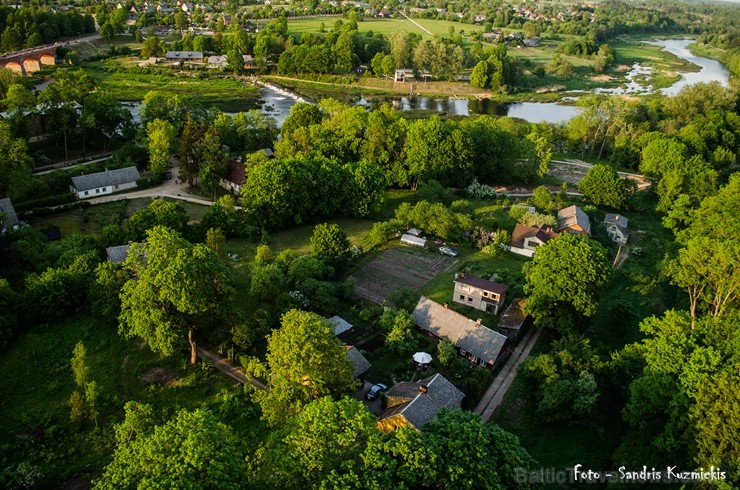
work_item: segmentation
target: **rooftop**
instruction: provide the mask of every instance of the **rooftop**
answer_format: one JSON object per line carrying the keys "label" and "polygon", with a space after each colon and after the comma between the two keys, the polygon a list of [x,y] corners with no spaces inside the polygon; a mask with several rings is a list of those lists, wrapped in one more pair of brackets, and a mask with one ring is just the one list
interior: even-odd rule
{"label": "rooftop", "polygon": [[500,295],[505,293],[508,289],[508,286],[503,284],[493,282],[476,276],[471,274],[461,273],[455,282],[471,286],[487,291],[493,292]]}
{"label": "rooftop", "polygon": [[339,335],[351,329],[353,325],[337,315],[336,315],[328,319],[332,324],[334,330],[334,334],[338,336]]}
{"label": "rooftop", "polygon": [[524,299],[517,299],[511,303],[501,316],[499,323],[499,329],[503,328],[511,330],[519,330],[524,323],[528,315],[526,315],[523,309],[525,301]]}
{"label": "rooftop", "polygon": [[121,263],[125,261],[128,256],[130,244],[125,244],[106,248],[107,260],[114,263]]}
{"label": "rooftop", "polygon": [[403,414],[406,419],[416,427],[420,428],[432,420],[442,408],[453,410],[459,407],[465,395],[448,380],[438,373],[433,376],[414,382],[403,382],[393,385],[386,395],[387,397],[408,398],[407,402],[388,408],[379,418],[384,419],[397,414]]}
{"label": "rooftop", "polygon": [[2,198],[0,201],[0,213],[2,216],[2,226],[0,226],[0,229],[4,228],[11,228],[19,224],[19,220],[18,219],[14,208],[12,202],[10,198]]}
{"label": "rooftop", "polygon": [[507,337],[484,326],[451,309],[422,296],[414,309],[413,316],[416,324],[421,328],[440,338],[448,339],[458,347],[487,362],[494,362],[504,348]]}
{"label": "rooftop", "polygon": [[102,172],[73,177],[71,178],[73,187],[79,192],[104,187],[132,183],[140,179],[140,175],[136,166],[113,170],[107,170]]}
{"label": "rooftop", "polygon": [[561,230],[576,225],[580,226],[589,236],[591,234],[590,227],[590,221],[588,215],[579,207],[575,205],[571,206],[558,211],[558,229]]}
{"label": "rooftop", "polygon": [[361,377],[365,373],[371,368],[371,364],[356,347],[352,346],[345,346],[346,352],[347,350],[347,355],[353,367],[354,371],[353,373],[354,377]]}
{"label": "rooftop", "polygon": [[535,237],[543,243],[545,243],[551,239],[556,237],[559,235],[548,226],[543,224],[536,227],[532,227],[517,223],[512,233],[510,245],[515,247],[522,248],[524,244],[525,239],[531,237]]}

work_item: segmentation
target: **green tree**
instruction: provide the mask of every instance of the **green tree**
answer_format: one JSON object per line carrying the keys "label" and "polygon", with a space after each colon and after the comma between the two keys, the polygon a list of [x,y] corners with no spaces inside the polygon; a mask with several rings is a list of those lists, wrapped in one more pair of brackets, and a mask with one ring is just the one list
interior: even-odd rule
{"label": "green tree", "polygon": [[488,63],[484,59],[475,65],[471,74],[470,78],[470,82],[473,87],[482,88],[487,88],[489,81],[489,67]]}
{"label": "green tree", "polygon": [[332,326],[328,320],[313,313],[290,309],[282,318],[282,326],[268,335],[267,362],[269,366],[269,390],[255,392],[255,398],[262,408],[263,416],[272,426],[288,417],[297,414],[310,402],[327,396],[337,396],[351,392],[356,385],[351,364],[341,343],[334,335]]}
{"label": "green tree", "polygon": [[380,439],[380,433],[376,427],[374,417],[361,402],[348,397],[335,401],[328,396],[309,403],[295,418],[288,422],[288,433],[284,439],[290,451],[291,459],[295,461],[305,486],[312,486],[326,478],[331,473],[359,472],[362,464],[361,456],[372,439]]}
{"label": "green tree", "polygon": [[536,188],[533,192],[532,203],[536,208],[546,212],[550,211],[553,206],[552,196],[549,190],[544,185]]}
{"label": "green tree", "polygon": [[143,58],[147,58],[159,56],[163,54],[160,45],[160,40],[156,35],[151,35],[146,38],[142,44],[140,55]]}
{"label": "green tree", "polygon": [[100,479],[94,481],[94,488],[180,488],[238,490],[244,480],[245,470],[238,443],[231,428],[220,422],[207,410],[200,409],[193,412],[182,410],[171,420],[163,425],[155,427],[151,433],[139,435],[129,443],[119,445]]}
{"label": "green tree", "polygon": [[[526,488],[527,484],[520,481],[517,477],[518,470],[534,467],[534,462],[527,452],[520,446],[518,438],[493,424],[482,424],[478,415],[471,412],[459,410],[443,410],[425,428],[425,438],[437,456],[435,484],[442,488],[474,489],[479,488]],[[469,447],[476,447],[477,451],[470,451]]]}
{"label": "green tree", "polygon": [[19,138],[13,138],[11,134],[10,127],[6,122],[0,120],[0,151],[4,157],[0,159],[0,194],[5,196],[10,195],[22,194],[33,185],[33,180],[31,176],[31,171],[33,163],[32,159],[28,156],[28,149],[24,140]]}
{"label": "green tree", "polygon": [[137,437],[151,433],[154,427],[154,412],[151,405],[134,401],[128,401],[124,406],[124,410],[125,414],[123,422],[115,425],[116,442],[119,446],[128,444]]}
{"label": "green tree", "polygon": [[86,350],[83,343],[80,340],[75,346],[71,363],[71,367],[75,383],[80,387],[84,387],[89,382],[89,371],[90,371],[88,363]]}
{"label": "green tree", "polygon": [[562,233],[556,238],[539,247],[532,261],[524,265],[523,270],[526,282],[524,288],[527,298],[525,311],[533,316],[537,325],[554,328],[564,333],[571,331],[580,318],[592,316],[596,311],[599,293],[611,276],[611,269],[607,260],[606,251],[601,245],[594,241],[566,233]]}
{"label": "green tree", "polygon": [[178,232],[184,231],[188,223],[189,219],[187,212],[180,202],[168,201],[164,199],[155,199],[144,209],[137,211],[127,220],[126,225],[128,231],[134,240],[139,240],[144,238],[148,230],[156,226],[164,226]]}
{"label": "green tree", "polygon": [[152,173],[157,176],[163,176],[169,165],[170,159],[175,138],[175,131],[171,123],[164,120],[156,119],[146,125],[149,156],[149,167]]}
{"label": "green tree", "polygon": [[201,187],[203,191],[210,193],[212,199],[215,195],[220,178],[225,175],[228,156],[227,150],[221,143],[217,132],[212,128],[207,131],[202,139],[196,144],[195,149],[199,163],[200,170],[199,174]]}
{"label": "green tree", "polygon": [[457,357],[457,350],[453,343],[447,340],[441,340],[437,345],[437,359],[442,365],[446,367],[450,367],[453,363]]}
{"label": "green tree", "polygon": [[626,196],[626,192],[624,184],[622,180],[611,166],[604,164],[596,164],[589,169],[584,178],[578,185],[579,192],[583,193],[595,206],[604,206],[615,209],[622,209],[624,205]]}
{"label": "green tree", "polygon": [[105,24],[101,26],[99,33],[100,36],[106,41],[110,41],[115,35],[115,31],[113,26],[109,23],[105,23]]}
{"label": "green tree", "polygon": [[[204,323],[203,317],[219,316],[233,291],[228,282],[227,269],[212,250],[203,244],[191,245],[176,232],[160,225],[147,232],[146,244],[132,244],[125,266],[135,279],[129,280],[124,286],[121,296],[122,302],[119,331],[125,338],[140,337],[148,342],[153,351],[166,356],[172,355],[185,332],[190,346],[190,364],[195,364],[197,359],[196,328]],[[141,260],[141,253],[145,253],[146,261]]]}
{"label": "green tree", "polygon": [[350,243],[346,235],[337,224],[330,224],[324,223],[316,226],[310,239],[311,249],[311,254],[323,262],[339,270],[343,269],[348,263],[351,257]]}

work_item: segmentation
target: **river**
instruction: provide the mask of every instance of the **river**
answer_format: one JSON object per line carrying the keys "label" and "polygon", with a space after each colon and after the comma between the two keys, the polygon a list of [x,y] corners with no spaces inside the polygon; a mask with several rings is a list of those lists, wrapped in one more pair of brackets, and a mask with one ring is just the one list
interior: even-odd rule
{"label": "river", "polygon": [[[422,110],[461,116],[480,114],[515,117],[531,122],[565,123],[581,112],[579,107],[555,103],[538,103],[534,102],[512,103],[500,103],[490,100],[463,99],[440,97],[404,97],[386,97],[374,99],[370,102],[361,97],[352,102],[358,105],[376,107],[383,103],[388,103],[402,111]],[[675,95],[685,87],[699,83],[717,81],[726,87],[729,83],[730,72],[721,62],[693,55],[687,47],[694,40],[686,39],[671,39],[645,42],[651,44],[661,46],[667,51],[700,67],[700,71],[681,73],[681,79],[669,87],[659,90],[666,95]],[[612,89],[596,89],[594,93],[644,95],[654,93],[653,86],[649,84],[652,68],[636,63],[626,75],[627,82],[623,87]],[[280,126],[296,101],[266,88],[261,88],[266,108],[265,112],[276,118]],[[644,79],[647,85],[641,85],[635,78]]]}

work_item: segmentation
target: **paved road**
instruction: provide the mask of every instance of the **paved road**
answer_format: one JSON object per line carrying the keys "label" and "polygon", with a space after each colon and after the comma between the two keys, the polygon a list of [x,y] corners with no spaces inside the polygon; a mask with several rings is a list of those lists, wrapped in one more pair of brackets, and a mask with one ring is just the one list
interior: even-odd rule
{"label": "paved road", "polygon": [[251,384],[259,389],[266,390],[267,388],[264,384],[253,378],[247,377],[243,370],[242,370],[228,360],[222,358],[215,353],[202,347],[197,347],[197,354],[199,357],[212,363],[214,367],[226,376],[242,384]]}
{"label": "paved road", "polygon": [[519,367],[529,354],[539,338],[542,329],[532,327],[527,337],[521,341],[519,345],[515,348],[506,363],[497,374],[492,383],[475,409],[474,412],[480,414],[483,422],[488,422],[492,415],[502,402],[505,395],[516,377]]}

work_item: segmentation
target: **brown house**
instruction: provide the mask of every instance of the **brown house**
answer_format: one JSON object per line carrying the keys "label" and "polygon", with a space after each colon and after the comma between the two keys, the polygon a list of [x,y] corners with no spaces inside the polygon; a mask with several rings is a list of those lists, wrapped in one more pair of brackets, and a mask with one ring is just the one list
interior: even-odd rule
{"label": "brown house", "polygon": [[471,274],[461,273],[455,280],[453,299],[454,302],[475,308],[488,313],[498,314],[505,301],[505,297],[508,286],[490,281]]}
{"label": "brown house", "polygon": [[246,166],[242,163],[231,159],[227,164],[227,172],[225,177],[219,180],[219,185],[223,188],[237,195],[241,195],[241,190],[246,181]]}
{"label": "brown house", "polygon": [[549,226],[542,224],[535,227],[528,226],[521,224],[516,224],[509,245],[509,250],[514,253],[528,257],[533,257],[537,247],[547,243],[549,240],[558,236]]}
{"label": "brown house", "polygon": [[510,352],[510,346],[507,337],[482,325],[480,320],[474,321],[451,309],[422,296],[413,311],[413,315],[416,325],[425,333],[439,340],[443,339],[448,340],[456,346],[459,354],[466,358],[469,362],[491,369],[503,363]]}
{"label": "brown house", "polygon": [[582,235],[587,237],[591,236],[590,220],[587,214],[582,209],[575,205],[571,206],[558,211],[558,233],[565,232],[577,235]]}
{"label": "brown house", "polygon": [[420,431],[424,425],[433,420],[442,409],[453,410],[459,408],[465,395],[450,382],[439,373],[416,382],[403,382],[393,385],[386,394],[387,408],[380,416],[377,424],[379,428],[385,432],[390,432],[404,426],[410,426]]}

